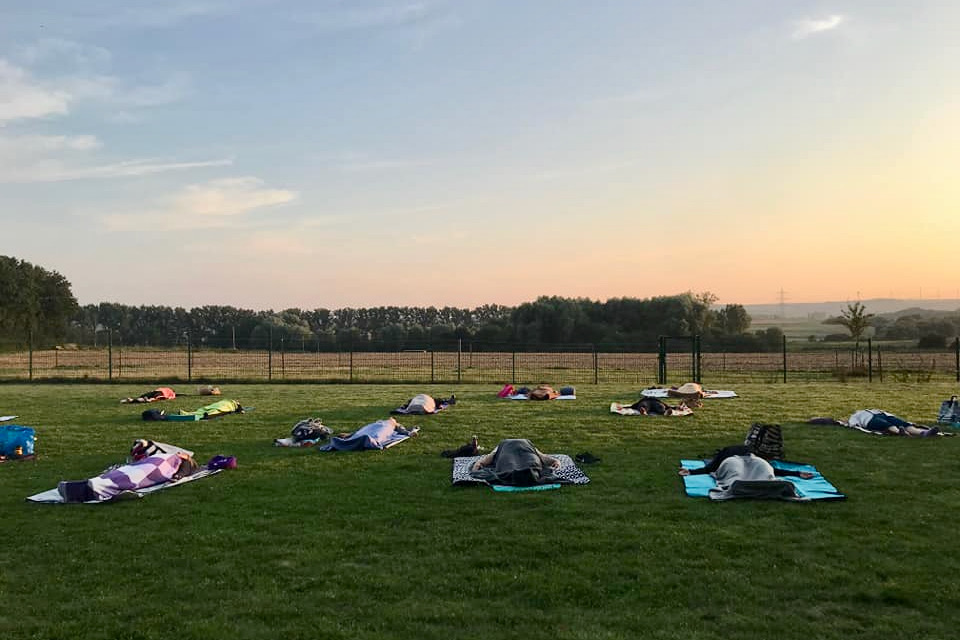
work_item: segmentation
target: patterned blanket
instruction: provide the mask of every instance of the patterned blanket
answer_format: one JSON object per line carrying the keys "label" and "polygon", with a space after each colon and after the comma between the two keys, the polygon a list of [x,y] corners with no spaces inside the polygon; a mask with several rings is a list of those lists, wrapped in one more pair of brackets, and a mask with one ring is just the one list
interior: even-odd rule
{"label": "patterned blanket", "polygon": [[[108,500],[89,501],[84,504],[102,504],[118,500],[133,498],[142,498],[151,493],[188,483],[197,480],[219,473],[223,469],[210,470],[204,469],[175,481],[170,481],[134,490],[127,490],[117,494]],[[37,503],[61,504],[65,502],[56,487],[49,490],[27,497],[26,500]]]}
{"label": "patterned blanket", "polygon": [[[566,484],[575,484],[579,485],[586,484],[591,480],[580,470],[569,456],[562,454],[547,454],[559,460],[562,466],[554,472],[559,482]],[[456,485],[465,484],[490,484],[484,480],[473,477],[470,473],[470,468],[481,456],[454,458],[452,468],[452,484]]]}

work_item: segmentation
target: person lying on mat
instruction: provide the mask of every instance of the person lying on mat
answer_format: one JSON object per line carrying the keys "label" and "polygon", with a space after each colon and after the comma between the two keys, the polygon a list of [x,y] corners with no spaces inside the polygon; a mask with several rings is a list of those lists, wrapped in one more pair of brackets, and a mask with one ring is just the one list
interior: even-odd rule
{"label": "person lying on mat", "polygon": [[200,469],[190,453],[180,448],[145,440],[137,440],[131,449],[130,457],[126,463],[109,469],[100,474],[85,481],[63,481],[58,484],[58,491],[65,502],[107,501],[125,491],[142,489],[167,482],[171,482],[196,473]]}
{"label": "person lying on mat", "polygon": [[809,479],[813,477],[812,473],[804,471],[797,471],[775,468],[765,459],[755,454],[749,445],[734,445],[722,448],[704,467],[697,469],[680,468],[679,475],[684,476],[691,475],[710,474],[719,479],[724,477],[728,483],[738,479],[763,480],[772,480],[777,476],[791,476]]}
{"label": "person lying on mat", "polygon": [[471,468],[471,475],[476,478],[500,484],[520,486],[529,486],[554,482],[556,478],[554,472],[560,468],[560,461],[541,452],[528,439],[504,439],[488,454],[477,460]]}
{"label": "person lying on mat", "polygon": [[399,408],[399,412],[410,414],[432,414],[450,405],[456,404],[456,399],[454,394],[448,399],[438,399],[426,394],[418,394],[412,398]]}
{"label": "person lying on mat", "polygon": [[648,397],[644,397],[628,407],[644,415],[662,415],[669,416],[673,414],[675,410],[686,409],[686,405],[683,400],[676,406],[671,406],[656,398]]}
{"label": "person lying on mat", "polygon": [[160,387],[152,391],[146,392],[137,397],[128,397],[121,400],[120,403],[148,403],[162,400],[173,399],[176,397],[176,393],[170,388],[166,387]]}
{"label": "person lying on mat", "polygon": [[858,427],[869,431],[915,437],[927,437],[941,434],[940,428],[920,425],[904,420],[893,414],[877,409],[865,409],[854,412],[847,420],[847,424],[852,427]]}

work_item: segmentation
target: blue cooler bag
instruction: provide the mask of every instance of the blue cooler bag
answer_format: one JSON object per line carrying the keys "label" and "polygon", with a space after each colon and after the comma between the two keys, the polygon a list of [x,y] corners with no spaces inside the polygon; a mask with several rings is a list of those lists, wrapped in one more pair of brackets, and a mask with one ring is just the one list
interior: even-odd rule
{"label": "blue cooler bag", "polygon": [[35,436],[35,431],[33,428],[15,425],[8,425],[4,426],[0,426],[0,455],[11,457],[20,457],[34,454]]}

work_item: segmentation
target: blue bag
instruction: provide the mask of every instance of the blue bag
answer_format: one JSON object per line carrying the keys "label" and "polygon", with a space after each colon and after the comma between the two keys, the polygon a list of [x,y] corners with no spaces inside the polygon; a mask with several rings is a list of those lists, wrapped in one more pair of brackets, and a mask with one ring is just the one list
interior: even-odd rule
{"label": "blue bag", "polygon": [[0,455],[10,457],[20,457],[34,455],[35,431],[33,428],[15,425],[0,426]]}

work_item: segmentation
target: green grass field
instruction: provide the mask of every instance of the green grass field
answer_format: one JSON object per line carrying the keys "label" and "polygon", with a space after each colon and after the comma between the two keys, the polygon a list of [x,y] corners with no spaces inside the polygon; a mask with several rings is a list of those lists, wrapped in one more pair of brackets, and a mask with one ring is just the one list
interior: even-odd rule
{"label": "green grass field", "polygon": [[[135,385],[0,385],[0,414],[14,414],[38,431],[38,460],[0,464],[0,638],[515,638],[945,638],[956,637],[960,599],[955,541],[960,527],[960,437],[914,440],[876,437],[840,428],[785,425],[787,458],[815,464],[850,499],[831,503],[711,502],[684,497],[676,470],[680,457],[696,457],[741,440],[752,421],[794,422],[815,415],[845,416],[857,408],[880,407],[916,421],[933,421],[940,401],[958,390],[952,384],[739,385],[737,400],[711,401],[689,418],[631,418],[607,414],[609,402],[635,400],[638,388],[580,385],[576,402],[531,403],[497,400],[495,387],[226,385],[224,395],[257,408],[252,413],[197,423],[143,423],[140,406],[118,405],[118,398],[147,390]],[[122,459],[136,437],[147,437],[193,448],[201,462],[216,453],[238,455],[240,468],[138,500],[102,505],[35,505],[23,499],[64,479],[83,479]],[[489,449],[502,437],[530,437],[545,453],[595,453],[603,462],[584,467],[592,483],[548,492],[501,494],[484,487],[450,487],[450,462],[437,455],[476,434]],[[349,430],[380,417],[416,392],[456,393],[459,403],[443,414],[403,420],[422,427],[422,436],[383,452],[327,454],[271,447],[300,417],[319,416],[336,431]],[[189,396],[166,404],[165,409],[196,408],[205,399]]]}

